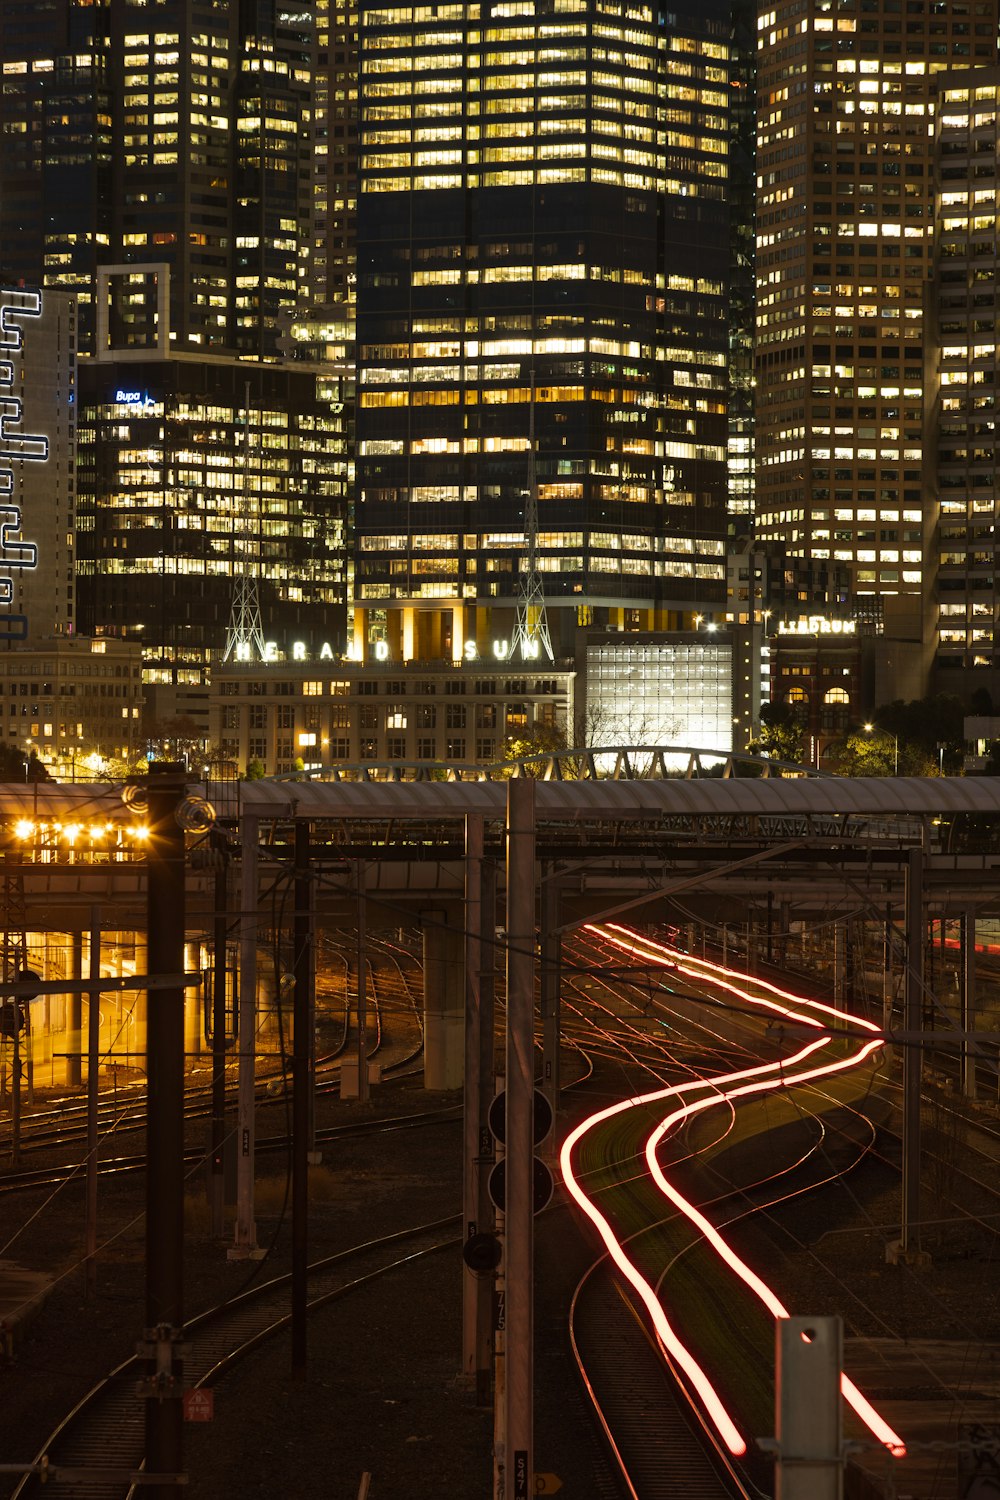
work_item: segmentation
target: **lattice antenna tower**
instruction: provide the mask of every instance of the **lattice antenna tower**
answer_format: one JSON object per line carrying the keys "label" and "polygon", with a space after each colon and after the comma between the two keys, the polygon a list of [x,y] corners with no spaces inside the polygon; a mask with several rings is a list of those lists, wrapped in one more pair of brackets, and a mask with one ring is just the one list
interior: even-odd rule
{"label": "lattice antenna tower", "polygon": [[258,587],[259,552],[255,545],[254,509],[251,499],[250,458],[250,382],[245,386],[245,434],[243,456],[243,486],[234,529],[233,594],[223,661],[262,661],[266,658]]}

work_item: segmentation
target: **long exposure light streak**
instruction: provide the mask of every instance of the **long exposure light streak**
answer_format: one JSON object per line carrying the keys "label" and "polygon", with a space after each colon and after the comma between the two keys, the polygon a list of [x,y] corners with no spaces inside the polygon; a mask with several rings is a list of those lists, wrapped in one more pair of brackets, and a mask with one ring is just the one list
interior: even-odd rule
{"label": "long exposure light streak", "polygon": [[[745,1003],[780,1013],[790,1020],[816,1027],[820,1023],[793,1007],[805,1006],[872,1033],[874,1037],[850,1054],[803,1071],[794,1071],[834,1039],[826,1032],[791,1055],[754,1067],[659,1089],[613,1105],[586,1119],[567,1138],[561,1151],[561,1167],[567,1190],[596,1228],[613,1261],[642,1299],[664,1348],[689,1379],[726,1446],[737,1458],[747,1451],[744,1438],[705,1371],[675,1333],[655,1292],[626,1254],[609,1223],[583,1191],[573,1171],[572,1156],[576,1145],[594,1126],[632,1109],[673,1099],[700,1089],[711,1089],[705,1097],[683,1103],[665,1117],[649,1136],[645,1150],[647,1166],[657,1189],[694,1225],[728,1268],[747,1285],[777,1319],[790,1315],[774,1291],[738,1256],[704,1215],[669,1183],[657,1159],[657,1147],[671,1128],[697,1113],[735,1099],[825,1077],[856,1067],[883,1043],[880,1030],[870,1022],[758,979],[746,980],[789,1004],[758,996],[726,976],[735,971],[689,956],[613,923],[613,930],[591,926],[587,929],[613,945],[726,989]],[[898,1458],[905,1454],[905,1444],[845,1374],[840,1384],[844,1398],[880,1443]]]}

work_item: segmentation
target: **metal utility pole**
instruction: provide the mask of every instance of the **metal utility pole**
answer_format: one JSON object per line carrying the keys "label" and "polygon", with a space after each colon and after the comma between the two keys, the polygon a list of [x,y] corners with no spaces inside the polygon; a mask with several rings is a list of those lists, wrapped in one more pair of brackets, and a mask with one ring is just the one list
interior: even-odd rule
{"label": "metal utility pole", "polygon": [[535,781],[530,778],[514,778],[508,783],[506,889],[507,915],[507,1028],[506,1051],[506,1183],[504,1264],[505,1315],[503,1393],[498,1405],[500,1425],[495,1446],[494,1495],[509,1500],[527,1500],[534,1486],[533,1424],[533,1134],[534,1078],[533,1037],[535,958]]}
{"label": "metal utility pole", "polygon": [[906,878],[906,933],[905,1028],[909,1035],[903,1050],[903,1155],[902,1218],[899,1251],[901,1259],[920,1258],[920,1214],[921,1088],[922,1053],[919,1035],[921,1031],[924,991],[924,922],[923,917],[924,851],[920,846],[909,850]]}
{"label": "metal utility pole", "polygon": [[297,819],[295,825],[294,936],[293,1082],[292,1240],[292,1373],[300,1378],[305,1375],[307,1352],[308,1200],[308,1168],[311,1082],[310,1055],[310,995],[312,987],[310,844],[309,823]]}
{"label": "metal utility pole", "polygon": [[92,983],[88,997],[87,1147],[86,1182],[86,1266],[85,1285],[88,1298],[96,1295],[97,1261],[98,1115],[99,1091],[100,1020],[100,984],[102,932],[99,907],[91,907],[90,920],[89,976]]}
{"label": "metal utility pole", "polygon": [[884,1032],[888,1032],[892,1023],[892,1011],[894,996],[894,954],[893,950],[894,926],[892,902],[887,902],[885,907],[884,944],[883,1006],[882,1027]]}
{"label": "metal utility pole", "polygon": [[[182,1470],[181,1368],[177,1349],[183,1326],[182,1294],[184,1157],[184,987],[179,984],[154,990],[148,999],[147,1060],[146,1339],[149,1360],[146,1387],[146,1463],[150,1476],[176,1474]],[[148,774],[147,943],[149,976],[182,975],[184,968],[185,903],[185,836],[176,815],[186,787],[186,773],[181,765],[153,763]],[[175,1492],[173,1483],[152,1481],[151,1494],[165,1500]]]}
{"label": "metal utility pole", "polygon": [[[559,927],[559,888],[555,862],[550,862],[541,889],[541,1010],[543,1041],[543,1071],[542,1088],[551,1106],[553,1122],[557,1119],[560,1088],[560,998],[562,943]],[[554,1131],[550,1139],[554,1150],[556,1137]]]}
{"label": "metal utility pole", "polygon": [[974,909],[967,909],[962,913],[960,926],[961,962],[960,990],[961,1002],[960,1029],[962,1033],[962,1050],[961,1079],[963,1096],[972,1099],[976,1099],[976,1054],[973,1039],[976,1015],[976,918]]}
{"label": "metal utility pole", "polygon": [[[493,1029],[494,1025],[492,974],[495,910],[494,870],[483,859],[484,831],[482,815],[468,814],[465,825],[465,1011],[463,1178],[463,1198],[466,1242],[489,1232],[492,1225],[492,1209],[488,1191],[489,1171],[494,1161],[493,1139],[487,1118],[494,1091]],[[475,1388],[477,1405],[489,1405],[491,1383],[493,1290],[493,1277],[465,1263],[463,1270],[463,1375]]]}
{"label": "metal utility pole", "polygon": [[230,1258],[258,1257],[254,1216],[255,1076],[257,958],[258,848],[258,817],[245,815],[242,819],[241,859],[240,967],[238,1013],[238,1109],[237,1210],[235,1241],[229,1252]]}
{"label": "metal utility pole", "polygon": [[357,1052],[358,1066],[358,1100],[362,1103],[369,1101],[370,1091],[368,1072],[367,1039],[367,983],[365,866],[363,861],[358,860],[356,868],[357,878],[357,1008],[358,1042]]}
{"label": "metal utility pole", "polygon": [[226,1043],[228,912],[228,853],[226,836],[220,831],[213,831],[210,842],[216,858],[214,889],[213,941],[212,1076],[212,1105],[210,1173],[209,1194],[213,1237],[220,1240],[224,1232],[225,1083]]}
{"label": "metal utility pole", "polygon": [[842,1365],[842,1320],[837,1317],[790,1317],[776,1322],[776,1443],[761,1444],[777,1452],[775,1500],[841,1500],[843,1492],[842,1403],[840,1388]]}

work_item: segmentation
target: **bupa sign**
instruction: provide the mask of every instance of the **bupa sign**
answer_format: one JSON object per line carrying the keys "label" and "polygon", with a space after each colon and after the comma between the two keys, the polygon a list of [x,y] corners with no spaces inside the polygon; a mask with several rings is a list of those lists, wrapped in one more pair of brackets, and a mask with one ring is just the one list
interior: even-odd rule
{"label": "bupa sign", "polygon": [[148,393],[139,390],[117,387],[114,393],[114,403],[118,405],[124,405],[134,410],[146,412],[154,408],[156,403]]}

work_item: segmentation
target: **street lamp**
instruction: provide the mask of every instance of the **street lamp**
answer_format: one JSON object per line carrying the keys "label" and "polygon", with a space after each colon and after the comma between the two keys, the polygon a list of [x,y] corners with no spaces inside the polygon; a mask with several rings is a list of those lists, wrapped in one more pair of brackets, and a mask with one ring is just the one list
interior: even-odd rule
{"label": "street lamp", "polygon": [[872,723],[865,723],[863,726],[865,732],[871,734],[877,732],[892,738],[894,746],[894,776],[898,776],[898,736],[889,731],[877,727]]}

